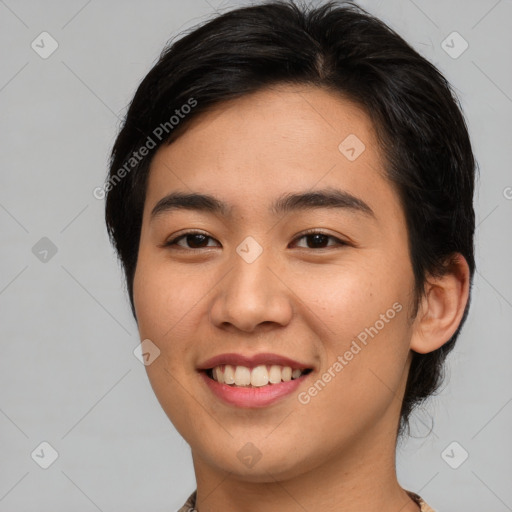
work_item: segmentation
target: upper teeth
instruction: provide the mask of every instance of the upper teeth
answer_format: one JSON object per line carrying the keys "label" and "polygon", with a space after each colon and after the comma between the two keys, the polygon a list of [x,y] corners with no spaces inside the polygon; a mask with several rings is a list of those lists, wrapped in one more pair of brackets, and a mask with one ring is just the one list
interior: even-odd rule
{"label": "upper teeth", "polygon": [[212,373],[214,380],[226,384],[240,386],[247,386],[251,385],[256,387],[260,387],[269,384],[276,384],[282,381],[289,381],[297,378],[301,376],[303,370],[297,369],[292,370],[290,366],[268,365],[263,365],[257,366],[251,369],[244,366],[234,366],[228,365],[217,366],[212,369]]}

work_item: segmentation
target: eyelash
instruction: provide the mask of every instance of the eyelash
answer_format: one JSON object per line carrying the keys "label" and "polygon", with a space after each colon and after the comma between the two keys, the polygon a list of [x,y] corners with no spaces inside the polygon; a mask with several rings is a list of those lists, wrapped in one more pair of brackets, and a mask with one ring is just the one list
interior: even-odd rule
{"label": "eyelash", "polygon": [[[349,244],[338,238],[318,230],[312,229],[304,232],[293,240],[295,241],[299,240],[308,236],[317,235],[322,235],[337,242],[336,246],[345,246]],[[191,235],[204,235],[207,239],[214,239],[206,233],[201,231],[188,231],[163,244],[162,247],[170,247],[175,246],[177,242],[181,239]],[[178,250],[195,251],[200,250],[205,248],[207,249],[212,247],[196,248],[189,248],[177,246]],[[315,249],[314,248],[302,247],[304,249],[309,249],[313,250],[326,249],[334,247],[335,246],[328,246]]]}

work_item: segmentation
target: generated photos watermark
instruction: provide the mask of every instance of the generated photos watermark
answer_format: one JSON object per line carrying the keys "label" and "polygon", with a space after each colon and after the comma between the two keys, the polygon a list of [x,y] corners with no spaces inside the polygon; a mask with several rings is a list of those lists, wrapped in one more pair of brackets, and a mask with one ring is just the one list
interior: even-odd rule
{"label": "generated photos watermark", "polygon": [[336,361],[316,380],[314,384],[305,391],[300,392],[297,397],[299,402],[304,405],[310,403],[311,399],[324,389],[328,383],[332,381],[354,358],[363,348],[367,346],[369,341],[377,336],[379,333],[403,308],[402,303],[396,302],[385,313],[381,314],[378,320],[376,320],[372,326],[366,328],[357,335],[352,341],[349,349],[345,351],[342,355],[338,355]]}
{"label": "generated photos watermark", "polygon": [[197,100],[192,97],[179,108],[175,109],[174,113],[169,120],[159,124],[146,139],[144,143],[136,150],[132,152],[131,156],[125,161],[124,165],[111,175],[102,187],[95,187],[93,190],[93,195],[96,199],[100,200],[104,199],[107,193],[111,190],[127,175],[156,147],[158,143],[165,139],[198,104]]}

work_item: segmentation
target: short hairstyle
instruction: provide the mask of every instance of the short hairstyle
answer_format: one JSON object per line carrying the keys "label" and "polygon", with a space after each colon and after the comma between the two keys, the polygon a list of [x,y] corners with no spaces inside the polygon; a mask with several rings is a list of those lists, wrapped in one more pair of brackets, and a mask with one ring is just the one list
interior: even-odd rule
{"label": "short hairstyle", "polygon": [[[441,276],[448,270],[453,253],[462,253],[470,269],[470,295],[460,324],[451,339],[435,351],[423,355],[414,351],[401,410],[398,434],[402,434],[413,408],[438,389],[443,379],[444,360],[453,347],[468,313],[475,265],[473,241],[475,225],[473,202],[475,163],[467,128],[459,102],[449,83],[437,69],[383,22],[352,2],[330,2],[317,7],[299,6],[289,0],[269,2],[228,11],[200,26],[164,48],[157,62],[140,84],[127,111],[123,124],[112,149],[106,190],[105,218],[108,232],[124,270],[127,288],[134,317],[133,286],[149,170],[152,157],[161,145],[172,143],[186,128],[190,121],[218,104],[279,84],[313,85],[338,94],[360,107],[373,122],[385,166],[384,172],[397,192],[406,218],[410,256],[415,282],[412,318],[416,316],[428,276]],[[134,158],[144,146],[146,156]]]}

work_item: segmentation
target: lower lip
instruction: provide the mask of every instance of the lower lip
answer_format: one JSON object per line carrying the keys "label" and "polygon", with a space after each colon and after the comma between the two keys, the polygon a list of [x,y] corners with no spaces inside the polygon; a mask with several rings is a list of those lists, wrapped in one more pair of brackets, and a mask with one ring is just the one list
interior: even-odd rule
{"label": "lower lip", "polygon": [[201,376],[211,391],[219,398],[228,404],[243,408],[253,408],[264,407],[274,403],[294,392],[309,374],[300,377],[289,381],[257,387],[238,387],[220,383],[208,377],[205,371],[200,371]]}

